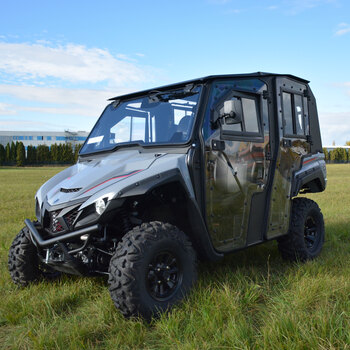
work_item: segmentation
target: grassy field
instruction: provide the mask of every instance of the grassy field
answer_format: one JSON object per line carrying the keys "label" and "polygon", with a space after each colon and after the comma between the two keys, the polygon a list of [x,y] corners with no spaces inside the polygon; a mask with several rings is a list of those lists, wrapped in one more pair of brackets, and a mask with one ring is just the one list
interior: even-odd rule
{"label": "grassy field", "polygon": [[43,282],[25,289],[18,288],[11,282],[7,269],[7,253],[13,238],[23,225],[23,220],[28,217],[34,219],[34,193],[40,185],[61,169],[57,168],[0,168],[0,349],[233,349],[350,349],[350,165],[329,165],[328,170],[328,187],[326,192],[309,196],[319,203],[325,217],[326,229],[326,240],[323,252],[317,260],[303,264],[284,263],[279,255],[275,241],[270,243],[228,256],[218,264],[200,264],[199,282],[187,300],[170,313],[148,324],[140,320],[125,320],[114,307],[108,293],[106,281],[103,277],[91,279],[66,276],[55,282]]}

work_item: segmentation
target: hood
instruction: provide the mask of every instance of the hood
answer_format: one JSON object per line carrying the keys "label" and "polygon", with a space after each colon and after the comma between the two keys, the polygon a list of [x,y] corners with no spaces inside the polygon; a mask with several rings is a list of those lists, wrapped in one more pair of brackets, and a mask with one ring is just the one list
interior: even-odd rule
{"label": "hood", "polygon": [[103,156],[103,158],[98,158],[82,161],[58,174],[42,186],[37,195],[40,206],[46,196],[49,205],[56,205],[89,197],[105,187],[125,179],[149,168],[156,159],[161,156],[160,154],[148,153],[141,153],[137,150],[123,150]]}

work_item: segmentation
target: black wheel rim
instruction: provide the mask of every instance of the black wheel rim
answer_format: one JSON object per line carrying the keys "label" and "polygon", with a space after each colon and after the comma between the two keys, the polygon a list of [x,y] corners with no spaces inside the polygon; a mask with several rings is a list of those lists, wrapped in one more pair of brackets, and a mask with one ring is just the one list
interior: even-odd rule
{"label": "black wheel rim", "polygon": [[175,294],[179,287],[181,283],[182,279],[182,271],[181,266],[177,257],[173,253],[166,251],[157,254],[153,259],[149,265],[146,278],[146,282],[150,295],[156,300],[160,301],[164,301],[170,299]]}
{"label": "black wheel rim", "polygon": [[304,229],[304,238],[306,246],[307,249],[311,252],[317,248],[319,241],[319,232],[317,224],[315,220],[312,216],[308,216],[305,222]]}

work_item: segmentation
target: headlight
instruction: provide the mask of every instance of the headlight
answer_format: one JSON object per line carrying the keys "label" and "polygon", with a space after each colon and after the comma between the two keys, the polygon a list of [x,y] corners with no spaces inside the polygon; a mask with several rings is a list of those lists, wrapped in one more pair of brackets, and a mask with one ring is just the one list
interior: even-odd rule
{"label": "headlight", "polygon": [[97,214],[101,215],[104,211],[106,207],[106,203],[107,199],[106,198],[104,199],[98,199],[95,203],[95,207]]}

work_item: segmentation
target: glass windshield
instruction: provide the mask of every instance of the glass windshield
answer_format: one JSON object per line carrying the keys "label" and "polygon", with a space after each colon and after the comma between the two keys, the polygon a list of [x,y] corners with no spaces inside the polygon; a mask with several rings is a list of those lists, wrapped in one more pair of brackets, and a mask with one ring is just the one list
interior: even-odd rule
{"label": "glass windshield", "polygon": [[136,99],[123,102],[115,101],[108,105],[93,129],[80,152],[80,154],[111,150],[119,146],[131,144],[149,145],[154,144],[169,144],[184,143],[188,141],[191,135],[198,104],[201,87],[197,86],[191,89],[187,88],[162,92],[152,92],[147,96]]}

